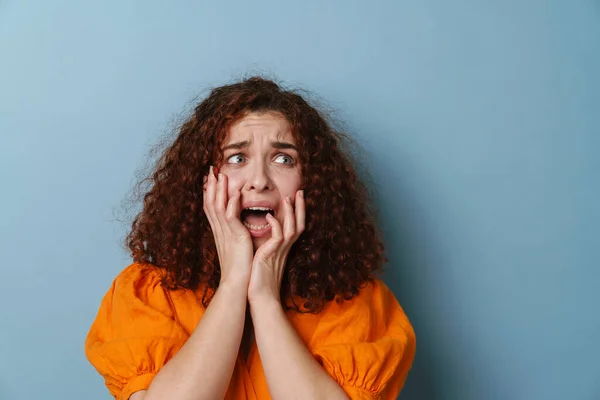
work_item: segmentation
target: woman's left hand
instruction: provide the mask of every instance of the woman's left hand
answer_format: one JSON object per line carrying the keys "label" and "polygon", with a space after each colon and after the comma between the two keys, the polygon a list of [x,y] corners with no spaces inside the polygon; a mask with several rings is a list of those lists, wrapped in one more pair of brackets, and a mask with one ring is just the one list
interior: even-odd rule
{"label": "woman's left hand", "polygon": [[280,289],[288,254],[291,247],[305,229],[305,205],[302,189],[296,192],[294,207],[289,197],[285,199],[283,208],[284,216],[283,228],[274,216],[267,214],[267,221],[271,227],[271,238],[257,249],[252,263],[251,274],[248,290],[248,299],[250,303],[266,299],[280,301]]}

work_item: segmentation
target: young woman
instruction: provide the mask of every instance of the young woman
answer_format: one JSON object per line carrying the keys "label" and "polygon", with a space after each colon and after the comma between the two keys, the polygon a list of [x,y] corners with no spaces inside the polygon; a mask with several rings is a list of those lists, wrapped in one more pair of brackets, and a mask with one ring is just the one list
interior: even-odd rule
{"label": "young woman", "polygon": [[120,273],[104,297],[85,344],[86,356],[104,378],[110,393],[119,400],[191,399],[395,399],[402,387],[415,355],[415,335],[410,323],[391,291],[376,276],[384,261],[382,244],[370,210],[366,193],[347,155],[342,150],[342,135],[335,133],[320,113],[295,92],[282,89],[271,80],[255,77],[217,88],[197,106],[170,147],[163,154],[150,180],[151,185],[126,241],[135,262]]}

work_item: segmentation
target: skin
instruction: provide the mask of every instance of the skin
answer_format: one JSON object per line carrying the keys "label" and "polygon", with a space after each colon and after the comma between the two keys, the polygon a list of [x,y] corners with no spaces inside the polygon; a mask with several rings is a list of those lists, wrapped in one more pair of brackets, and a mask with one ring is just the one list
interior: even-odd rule
{"label": "skin", "polygon": [[[288,121],[277,114],[267,113],[258,114],[254,113],[246,116],[232,126],[223,144],[225,161],[219,170],[226,178],[229,199],[239,192],[241,204],[245,204],[249,201],[266,201],[275,205],[275,218],[267,214],[267,221],[271,227],[271,233],[261,237],[252,237],[253,247],[256,251],[253,264],[253,271],[249,284],[248,299],[266,294],[272,297],[278,296],[283,270],[269,271],[269,264],[285,264],[289,249],[304,229],[304,202],[300,192],[301,172],[295,142]],[[294,205],[300,206],[294,210]],[[239,148],[240,143],[245,147]]]}
{"label": "skin", "polygon": [[[217,177],[212,168],[204,183],[204,209],[213,232],[221,266],[221,281],[218,289],[198,325],[184,346],[158,373],[147,391],[136,392],[129,398],[133,400],[172,399],[205,399],[223,398],[229,384],[242,338],[247,304],[255,326],[254,335],[272,399],[349,399],[345,393],[312,356],[285,315],[280,299],[281,280],[290,248],[305,229],[305,209],[297,151],[292,148],[295,144],[288,121],[275,113],[248,114],[232,126],[223,144],[224,160]],[[261,237],[254,237],[240,219],[242,205],[249,201],[267,201],[274,205],[276,217],[266,216],[271,232]]]}
{"label": "skin", "polygon": [[[232,126],[223,144],[224,154],[224,163],[220,166],[220,170],[227,178],[227,189],[229,198],[233,197],[236,190],[240,190],[242,205],[247,201],[263,201],[272,202],[277,205],[276,218],[282,227],[284,219],[285,198],[289,197],[295,203],[296,196],[301,184],[301,173],[297,150],[293,148],[278,148],[271,145],[279,142],[281,147],[296,146],[287,120],[276,114],[268,113],[259,114],[251,113]],[[269,239],[270,235],[253,239],[254,248],[257,249]],[[242,148],[236,145],[241,143],[246,145]]]}

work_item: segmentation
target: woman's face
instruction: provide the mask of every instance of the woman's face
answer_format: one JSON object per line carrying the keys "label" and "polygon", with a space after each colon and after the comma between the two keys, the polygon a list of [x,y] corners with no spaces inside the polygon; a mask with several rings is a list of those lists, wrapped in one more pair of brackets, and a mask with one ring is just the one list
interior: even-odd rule
{"label": "woman's face", "polygon": [[283,203],[288,196],[294,204],[295,195],[301,184],[301,170],[298,158],[298,151],[288,121],[278,113],[250,113],[235,123],[229,131],[222,145],[223,163],[219,170],[228,177],[228,197],[232,196],[237,188],[241,191],[241,220],[251,233],[255,250],[271,237],[271,228],[267,223],[264,210],[249,210],[250,207],[269,208],[283,228]]}

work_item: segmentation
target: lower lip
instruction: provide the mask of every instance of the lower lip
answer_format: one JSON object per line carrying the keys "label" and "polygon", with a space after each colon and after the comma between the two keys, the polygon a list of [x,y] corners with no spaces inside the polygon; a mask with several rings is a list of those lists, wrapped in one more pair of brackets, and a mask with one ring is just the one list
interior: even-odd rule
{"label": "lower lip", "polygon": [[255,238],[259,238],[265,236],[271,232],[271,226],[269,225],[264,228],[259,230],[249,229],[251,228],[246,227],[250,233],[251,237]]}

